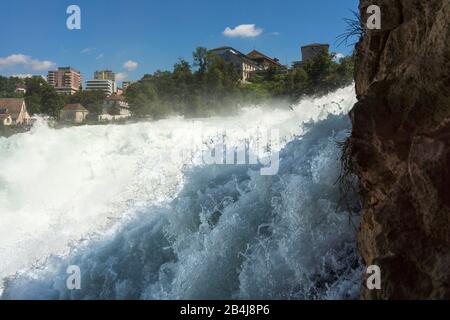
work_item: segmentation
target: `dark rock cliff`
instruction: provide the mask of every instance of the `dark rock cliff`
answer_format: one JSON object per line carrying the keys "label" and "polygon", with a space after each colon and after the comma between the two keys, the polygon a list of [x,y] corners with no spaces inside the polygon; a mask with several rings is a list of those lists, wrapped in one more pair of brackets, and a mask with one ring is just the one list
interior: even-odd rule
{"label": "dark rock cliff", "polygon": [[364,207],[363,220],[359,231],[358,244],[365,265],[377,265],[381,268],[382,290],[369,290],[362,288],[362,298],[370,299],[450,299],[450,0],[360,0],[360,8],[363,21],[367,18],[366,9],[369,5],[375,4],[381,7],[381,30],[368,30],[357,46],[356,86],[358,101],[351,113],[353,128],[350,143],[353,168],[360,178]]}

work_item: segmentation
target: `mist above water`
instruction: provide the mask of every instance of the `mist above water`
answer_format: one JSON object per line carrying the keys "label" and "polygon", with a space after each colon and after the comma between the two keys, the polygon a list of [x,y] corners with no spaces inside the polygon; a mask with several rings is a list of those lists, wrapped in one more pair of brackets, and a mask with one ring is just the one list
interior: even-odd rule
{"label": "mist above water", "polygon": [[[340,152],[335,141],[343,141],[351,129],[346,114],[355,102],[354,90],[350,87],[321,98],[303,100],[291,109],[246,108],[236,117],[187,120],[180,118],[125,125],[87,126],[53,130],[41,121],[28,133],[0,139],[0,279],[6,280],[2,298],[85,299],[247,299],[327,299],[356,297],[359,289],[360,269],[355,248],[355,231],[348,219],[348,213],[336,209],[340,196],[336,181],[340,172]],[[277,176],[261,176],[258,165],[205,165],[201,160],[201,152],[207,144],[214,145],[217,137],[225,135],[230,143],[241,143],[243,129],[247,134],[270,129],[278,129],[281,137],[280,167]],[[82,290],[69,292],[66,287],[66,270],[69,265],[78,265],[82,273]]]}

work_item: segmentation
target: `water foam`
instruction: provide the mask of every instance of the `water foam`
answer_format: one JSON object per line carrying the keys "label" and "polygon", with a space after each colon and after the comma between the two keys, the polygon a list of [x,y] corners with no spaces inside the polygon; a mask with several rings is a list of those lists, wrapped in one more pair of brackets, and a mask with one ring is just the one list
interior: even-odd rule
{"label": "water foam", "polygon": [[[96,126],[51,130],[42,122],[29,133],[0,140],[0,207],[1,227],[0,238],[0,277],[7,280],[2,298],[87,299],[103,299],[138,298],[142,299],[283,298],[301,299],[316,298],[352,298],[357,294],[360,272],[354,242],[354,231],[345,212],[336,212],[339,193],[335,182],[339,173],[339,153],[335,141],[343,141],[351,127],[345,114],[354,103],[354,92],[350,87],[319,99],[305,99],[291,110],[253,108],[245,109],[238,117],[202,119],[189,121],[177,118],[156,122],[117,126]],[[259,176],[258,168],[247,166],[203,166],[193,157],[190,164],[177,155],[186,151],[199,150],[204,144],[203,132],[218,133],[225,131],[230,141],[239,141],[239,128],[250,130],[279,129],[285,139],[278,176]],[[82,271],[82,291],[68,291],[65,286],[66,267],[73,264],[79,265]],[[306,121],[314,121],[314,125],[301,125]]]}

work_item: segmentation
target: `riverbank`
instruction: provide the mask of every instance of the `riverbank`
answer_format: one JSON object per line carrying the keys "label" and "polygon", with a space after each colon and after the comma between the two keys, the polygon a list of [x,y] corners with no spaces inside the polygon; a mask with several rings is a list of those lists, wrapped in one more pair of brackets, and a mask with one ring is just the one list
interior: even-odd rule
{"label": "riverbank", "polygon": [[25,127],[19,126],[6,126],[0,125],[0,137],[8,138],[16,134],[28,132],[30,129],[30,127],[29,126]]}
{"label": "riverbank", "polygon": [[[74,123],[60,122],[53,120],[45,120],[50,128],[55,129],[59,129],[75,127],[90,126],[120,125],[133,124],[133,123],[144,122],[152,119],[132,119],[128,118],[128,119],[117,120],[113,121],[102,121],[104,122],[96,121],[86,121],[82,123]],[[29,132],[34,125],[28,125],[26,126],[0,126],[0,137],[8,138],[12,136],[17,134]]]}

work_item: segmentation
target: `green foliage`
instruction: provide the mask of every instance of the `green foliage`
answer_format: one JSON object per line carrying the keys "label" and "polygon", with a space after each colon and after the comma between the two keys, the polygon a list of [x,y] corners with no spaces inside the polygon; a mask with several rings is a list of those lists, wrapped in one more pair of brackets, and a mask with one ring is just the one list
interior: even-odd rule
{"label": "green foliage", "polygon": [[11,92],[12,93],[4,92],[0,92],[0,98],[22,98],[25,96],[21,93]]}
{"label": "green foliage", "polygon": [[130,105],[130,109],[133,115],[137,117],[146,117],[151,116],[158,117],[163,110],[156,108],[158,98],[154,87],[151,82],[147,80],[143,80],[142,82],[133,83],[127,88],[126,95],[126,100]]}
{"label": "green foliage", "polygon": [[65,104],[65,98],[57,93],[52,87],[47,85],[43,89],[41,93],[41,113],[49,115],[55,118],[59,117],[61,111]]}
{"label": "green foliage", "polygon": [[[335,56],[324,53],[304,62],[301,68],[292,69],[287,72],[281,70],[271,69],[253,76],[250,83],[241,84],[239,72],[232,63],[226,61],[202,47],[198,47],[193,53],[193,66],[185,60],[178,61],[174,66],[172,71],[157,71],[152,74],[147,74],[139,81],[129,86],[125,93],[126,100],[134,117],[159,119],[172,114],[179,114],[190,117],[217,115],[230,115],[237,111],[239,105],[264,102],[273,98],[280,98],[294,101],[305,95],[323,94],[350,84],[353,80],[354,61],[351,56],[336,61]],[[16,85],[21,84],[27,87],[25,98],[30,114],[46,114],[57,118],[65,103],[80,103],[90,111],[92,116],[102,113],[104,96],[103,91],[81,91],[71,96],[61,96],[39,76],[25,79],[0,77],[0,97],[10,97],[23,96],[14,92]],[[120,108],[111,108],[110,113],[115,115],[120,113]]]}
{"label": "green foliage", "polygon": [[98,115],[102,113],[103,106],[103,102],[105,98],[105,93],[100,90],[96,90],[92,91],[79,91],[75,94],[67,97],[67,103],[79,103],[85,107],[89,111],[91,116]]}
{"label": "green foliage", "polygon": [[233,65],[216,56],[209,54],[205,48],[198,48],[193,54],[195,66],[199,67],[197,71],[192,71],[191,65],[184,59],[175,64],[172,72],[166,71],[157,71],[151,75],[147,74],[139,81],[128,88],[125,95],[133,115],[140,117],[147,117],[160,118],[173,113],[182,114],[188,117],[202,116],[225,113],[231,110],[226,106],[235,105],[234,100],[240,93],[239,76]]}
{"label": "green foliage", "polygon": [[361,215],[361,204],[354,206],[355,199],[359,198],[358,196],[361,192],[352,159],[352,150],[354,147],[354,141],[350,136],[347,139],[341,142],[336,142],[338,148],[341,149],[341,155],[340,159],[341,169],[340,175],[336,182],[340,191],[340,197],[336,209],[336,211],[344,210],[349,213],[349,222],[353,224],[353,220],[352,217]]}
{"label": "green foliage", "polygon": [[25,96],[27,107],[30,114],[44,114],[49,115],[56,118],[59,116],[60,111],[64,106],[65,102],[65,98],[57,94],[53,87],[47,84],[47,83],[42,77],[37,76],[28,78],[24,81],[27,89]]}
{"label": "green foliage", "polygon": [[[41,76],[35,76],[24,79],[13,77],[8,78],[0,76],[0,97],[11,98],[24,97],[26,102],[28,111],[31,115],[36,114],[43,114],[51,116],[55,118],[59,117],[60,112],[66,103],[80,103],[90,111],[94,115],[98,114],[102,112],[102,106],[105,96],[102,91],[80,91],[73,95],[69,96],[59,95],[52,86],[50,86]],[[26,95],[15,93],[16,85],[25,85],[26,89]]]}
{"label": "green foliage", "polygon": [[309,88],[322,88],[327,89],[334,66],[333,61],[330,56],[326,54],[322,54],[315,57],[311,59],[304,64],[304,69],[308,77],[308,82]]}
{"label": "green foliage", "polygon": [[108,113],[113,116],[120,115],[121,110],[120,106],[118,102],[114,102],[110,108],[108,109]]}
{"label": "green foliage", "polygon": [[294,100],[308,94],[323,94],[351,83],[353,79],[353,59],[349,57],[344,58],[339,62],[335,62],[335,56],[326,54],[319,55],[305,63],[303,68],[295,69],[283,74],[279,70],[271,69],[264,73],[253,77],[250,84],[241,84],[239,74],[234,65],[213,54],[209,53],[206,48],[198,47],[193,54],[193,66],[198,69],[193,72],[189,62],[182,60],[175,64],[172,72],[166,71],[158,71],[151,75],[147,74],[141,80],[129,87],[125,94],[134,115],[141,117],[146,116],[158,118],[174,113],[182,114],[188,117],[231,114],[237,110],[237,105],[244,103],[256,103],[273,98],[287,98]]}
{"label": "green foliage", "polygon": [[264,88],[272,97],[287,98],[295,100],[305,95],[325,94],[338,88],[351,84],[353,80],[353,70],[354,68],[353,57],[346,57],[336,61],[334,53],[330,55],[324,52],[324,53],[304,62],[302,68],[295,68],[284,74],[278,74],[273,71],[268,73],[264,76],[255,76],[252,80],[253,84],[258,84]]}
{"label": "green foliage", "polygon": [[198,69],[199,73],[203,73],[206,72],[208,59],[208,49],[203,47],[197,47],[194,53],[193,54],[194,66],[199,68]]}
{"label": "green foliage", "polygon": [[0,76],[0,97],[11,97],[9,98],[18,97],[24,97],[22,96],[24,95],[15,93],[16,86],[19,85],[24,85],[26,81],[22,78],[15,77],[11,77],[7,78],[7,77]]}
{"label": "green foliage", "polygon": [[351,10],[352,16],[351,18],[345,18],[343,19],[346,25],[346,28],[344,33],[338,36],[339,41],[338,46],[344,44],[347,46],[354,46],[366,33],[364,27],[364,23],[362,20],[360,13],[355,11]]}

